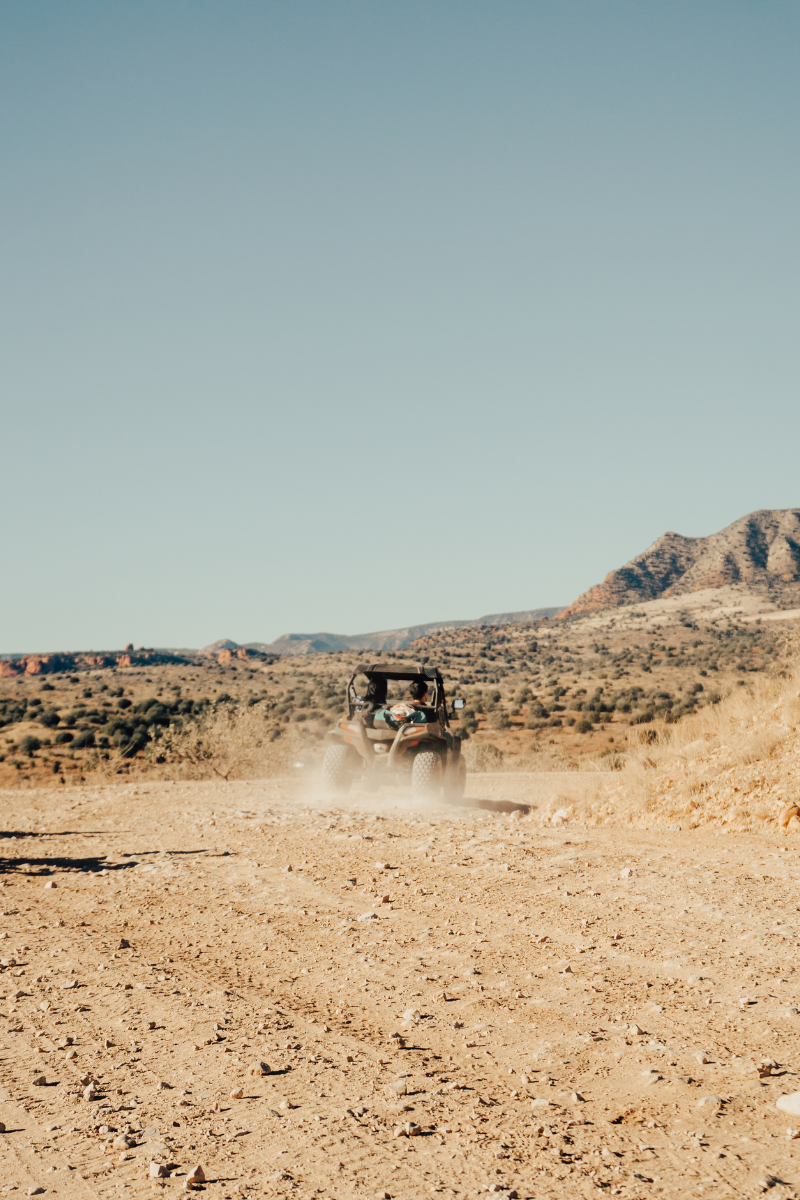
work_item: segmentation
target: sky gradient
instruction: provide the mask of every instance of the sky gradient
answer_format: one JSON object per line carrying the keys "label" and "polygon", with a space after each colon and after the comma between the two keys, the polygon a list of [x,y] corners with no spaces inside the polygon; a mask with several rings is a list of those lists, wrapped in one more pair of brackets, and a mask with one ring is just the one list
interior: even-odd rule
{"label": "sky gradient", "polygon": [[4,518],[0,652],[205,644],[217,638],[267,641],[287,631],[357,632],[567,602],[668,531],[708,535],[753,509],[800,506],[800,222],[800,7],[793,3],[693,3],[323,2],[11,0],[0,7],[0,493]]}

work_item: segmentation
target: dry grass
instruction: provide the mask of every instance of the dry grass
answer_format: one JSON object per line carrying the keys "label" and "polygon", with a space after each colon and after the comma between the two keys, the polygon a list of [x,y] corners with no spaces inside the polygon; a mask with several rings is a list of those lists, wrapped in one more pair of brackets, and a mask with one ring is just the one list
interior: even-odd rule
{"label": "dry grass", "polygon": [[307,747],[300,731],[294,728],[277,738],[266,722],[267,705],[244,706],[232,702],[215,706],[198,719],[171,726],[148,747],[150,760],[159,767],[160,778],[193,779],[251,779],[271,777],[289,772]]}
{"label": "dry grass", "polygon": [[571,815],[589,824],[634,824],[639,826],[692,828],[711,825],[740,831],[764,826],[800,828],[800,813],[795,817],[790,810],[800,794],[800,695],[800,667],[794,662],[783,676],[757,680],[751,687],[738,689],[721,703],[666,729],[662,740],[651,743],[639,741],[633,730],[623,771],[576,803]]}

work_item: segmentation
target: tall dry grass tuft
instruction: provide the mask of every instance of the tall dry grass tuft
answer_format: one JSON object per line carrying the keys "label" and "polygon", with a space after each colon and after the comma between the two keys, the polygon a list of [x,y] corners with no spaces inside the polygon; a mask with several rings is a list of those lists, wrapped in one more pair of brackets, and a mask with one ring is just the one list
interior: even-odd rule
{"label": "tall dry grass tuft", "polygon": [[307,744],[300,731],[293,729],[274,739],[266,724],[267,705],[244,706],[233,703],[224,703],[206,711],[201,717],[178,725],[172,725],[148,745],[148,760],[157,767],[157,775],[162,778],[187,779],[254,779],[279,775],[290,771],[295,761],[306,752]]}
{"label": "tall dry grass tuft", "polygon": [[780,676],[756,679],[750,686],[738,688],[720,703],[669,727],[655,742],[645,741],[637,731],[632,731],[626,764],[615,781],[593,805],[585,806],[581,816],[592,824],[619,822],[641,825],[689,828],[710,825],[742,831],[770,824],[779,829],[794,821],[800,829],[800,808],[796,817],[790,810],[800,794],[800,664],[798,660],[800,633],[786,637],[787,667]]}

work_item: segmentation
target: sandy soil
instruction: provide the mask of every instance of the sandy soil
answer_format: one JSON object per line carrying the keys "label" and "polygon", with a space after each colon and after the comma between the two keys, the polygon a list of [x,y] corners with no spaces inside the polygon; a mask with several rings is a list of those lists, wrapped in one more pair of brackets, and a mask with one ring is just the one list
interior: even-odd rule
{"label": "sandy soil", "polygon": [[[800,1172],[787,1128],[800,1122],[775,1108],[778,1096],[800,1090],[800,979],[797,972],[798,862],[791,837],[541,827],[534,807],[562,782],[543,777],[474,778],[469,805],[416,807],[395,792],[316,801],[299,782],[160,784],[3,793],[0,1060],[0,1191],[83,1197],[176,1193],[200,1163],[210,1196],[348,1197],[503,1194],[512,1196],[705,1196],[798,1195]],[[98,1087],[84,1099],[87,1077]]]}

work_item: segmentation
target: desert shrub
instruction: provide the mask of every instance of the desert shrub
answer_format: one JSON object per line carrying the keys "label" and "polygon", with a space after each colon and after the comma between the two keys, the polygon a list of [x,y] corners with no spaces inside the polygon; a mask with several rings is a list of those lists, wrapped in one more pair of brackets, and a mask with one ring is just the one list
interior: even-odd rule
{"label": "desert shrub", "polygon": [[263,778],[288,771],[305,747],[308,739],[296,727],[277,736],[267,723],[268,704],[249,706],[226,702],[205,710],[200,715],[179,725],[171,724],[166,730],[152,729],[153,739],[147,747],[147,758],[167,768],[167,773],[184,778]]}
{"label": "desert shrub", "polygon": [[60,717],[56,710],[51,708],[51,709],[46,710],[39,716],[39,723],[47,728],[55,728],[60,722]]}
{"label": "desert shrub", "polygon": [[475,772],[482,772],[497,771],[502,769],[504,758],[503,752],[492,743],[481,743],[470,746],[465,752],[468,768]]}
{"label": "desert shrub", "polygon": [[588,716],[584,715],[576,723],[575,728],[578,733],[584,734],[592,731],[593,727],[593,723]]}
{"label": "desert shrub", "polygon": [[489,727],[495,730],[501,730],[509,728],[510,722],[508,715],[503,711],[498,709],[492,712],[489,717],[488,722]]}
{"label": "desert shrub", "polygon": [[76,735],[73,741],[73,746],[76,750],[95,746],[95,733],[91,730],[83,730]]}
{"label": "desert shrub", "polygon": [[28,735],[21,740],[19,748],[22,752],[32,757],[35,752],[41,748],[41,742],[36,736]]}
{"label": "desert shrub", "polygon": [[72,742],[74,737],[72,733],[65,731],[61,731],[56,735],[54,740],[56,745],[63,745]]}
{"label": "desert shrub", "polygon": [[40,688],[40,691],[53,691],[56,689],[49,682],[43,682]]}

